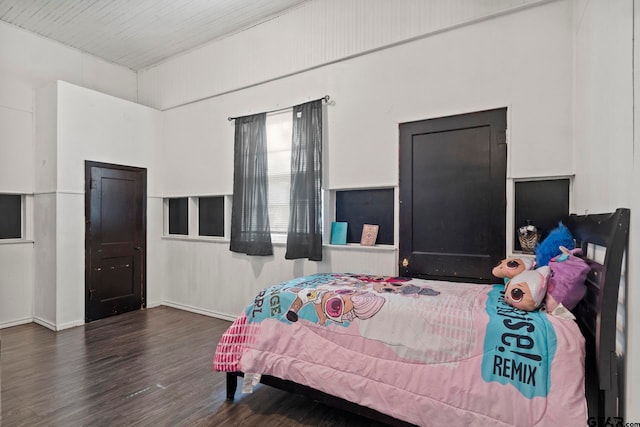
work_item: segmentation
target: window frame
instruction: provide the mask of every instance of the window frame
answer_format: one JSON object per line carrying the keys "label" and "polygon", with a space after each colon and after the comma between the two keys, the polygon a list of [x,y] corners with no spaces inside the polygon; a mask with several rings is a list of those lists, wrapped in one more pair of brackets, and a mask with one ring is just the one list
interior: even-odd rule
{"label": "window frame", "polygon": [[0,238],[0,244],[18,243],[29,242],[33,242],[33,225],[32,221],[33,211],[33,204],[34,196],[33,194],[12,192],[1,192],[0,195],[15,196],[20,196],[20,211],[19,215],[20,221],[20,237]]}
{"label": "window frame", "polygon": [[[163,230],[162,237],[169,239],[228,242],[230,233],[232,194],[227,194],[214,193],[210,194],[204,194],[184,196],[171,196],[163,197]],[[199,234],[199,199],[202,197],[220,197],[224,198],[223,207],[224,236],[207,236]],[[180,199],[186,197],[188,208],[188,225],[187,223],[188,234],[169,234],[169,199]]]}
{"label": "window frame", "polygon": [[[518,184],[525,183],[568,180],[568,211],[565,215],[569,215],[573,210],[573,197],[574,175],[560,175],[556,176],[526,177],[511,179],[511,185],[508,187],[511,193],[507,198],[512,201],[508,216],[508,230],[510,233],[507,238],[507,252],[510,254],[523,254],[522,250],[520,249],[517,235],[518,229],[521,225],[518,222],[516,215],[516,210],[518,202],[517,188]],[[542,229],[543,233],[548,233],[551,229]],[[545,234],[541,236],[540,242],[546,235]],[[549,224],[546,228],[550,228]],[[532,224],[539,226],[539,224]]]}

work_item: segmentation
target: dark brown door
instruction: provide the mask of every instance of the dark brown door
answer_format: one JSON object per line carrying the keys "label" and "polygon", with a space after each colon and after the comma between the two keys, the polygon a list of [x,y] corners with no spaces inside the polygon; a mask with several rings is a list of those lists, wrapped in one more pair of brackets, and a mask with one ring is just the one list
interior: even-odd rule
{"label": "dark brown door", "polygon": [[505,256],[506,186],[506,108],[400,124],[400,229],[399,256],[401,274],[416,277],[485,283],[492,281],[491,268]]}
{"label": "dark brown door", "polygon": [[86,287],[85,321],[90,321],[129,311],[139,309],[144,306],[146,250],[146,169],[86,161],[85,165],[86,191],[85,202],[86,228],[85,255]]}

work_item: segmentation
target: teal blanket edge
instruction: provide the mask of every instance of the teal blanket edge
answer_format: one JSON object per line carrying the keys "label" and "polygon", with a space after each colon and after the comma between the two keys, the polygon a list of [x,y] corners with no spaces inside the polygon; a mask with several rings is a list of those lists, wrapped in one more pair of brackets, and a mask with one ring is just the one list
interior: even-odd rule
{"label": "teal blanket edge", "polygon": [[511,384],[525,397],[531,399],[535,397],[547,397],[551,386],[551,367],[557,348],[557,338],[553,326],[549,320],[546,313],[538,311],[528,312],[517,309],[507,304],[504,300],[504,285],[494,285],[489,293],[486,307],[486,311],[489,317],[485,338],[482,365],[482,377],[485,382],[498,382],[504,385]]}

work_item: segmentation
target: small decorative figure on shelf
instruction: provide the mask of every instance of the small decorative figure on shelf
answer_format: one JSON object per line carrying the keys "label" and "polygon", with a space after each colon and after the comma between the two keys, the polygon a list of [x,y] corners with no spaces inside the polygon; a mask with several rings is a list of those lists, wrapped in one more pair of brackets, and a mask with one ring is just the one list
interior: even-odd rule
{"label": "small decorative figure on shelf", "polygon": [[531,224],[531,220],[527,220],[527,225],[523,226],[518,229],[518,236],[519,240],[523,253],[530,254],[534,254],[537,242],[539,238],[539,234],[536,226]]}

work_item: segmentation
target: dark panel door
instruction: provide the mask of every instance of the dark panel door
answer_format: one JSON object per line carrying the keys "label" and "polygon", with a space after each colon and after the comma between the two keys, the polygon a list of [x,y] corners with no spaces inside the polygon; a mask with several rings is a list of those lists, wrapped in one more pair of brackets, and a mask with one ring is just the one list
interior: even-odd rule
{"label": "dark panel door", "polygon": [[92,162],[87,161],[85,165],[86,189],[86,240],[85,244],[86,294],[85,317],[86,322],[137,309],[144,307],[146,247],[146,169]]}
{"label": "dark panel door", "polygon": [[492,281],[491,268],[505,256],[506,186],[506,108],[402,124],[400,130],[400,234],[399,256],[401,274],[416,277],[485,283]]}

